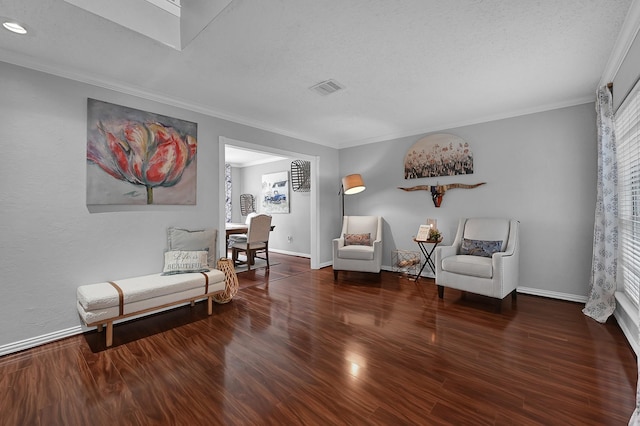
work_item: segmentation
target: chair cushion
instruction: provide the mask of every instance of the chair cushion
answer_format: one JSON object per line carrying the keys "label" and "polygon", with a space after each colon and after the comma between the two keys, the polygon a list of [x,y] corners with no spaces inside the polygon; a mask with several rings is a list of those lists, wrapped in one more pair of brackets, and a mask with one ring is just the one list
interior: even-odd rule
{"label": "chair cushion", "polygon": [[486,257],[491,257],[493,253],[502,251],[502,246],[503,242],[501,240],[495,241],[475,240],[464,238],[460,248],[460,254],[465,255],[479,256]]}
{"label": "chair cushion", "polygon": [[454,256],[447,257],[442,260],[442,269],[448,272],[484,278],[492,278],[493,274],[492,267],[492,258],[468,255],[456,255]]}
{"label": "chair cushion", "polygon": [[363,260],[374,260],[374,246],[351,245],[349,246],[345,246],[339,249],[338,250],[338,257],[342,259]]}
{"label": "chair cushion", "polygon": [[363,233],[361,234],[344,234],[345,246],[352,245],[359,245],[370,246],[372,245],[371,238],[371,233]]}
{"label": "chair cushion", "polygon": [[239,241],[234,243],[232,247],[233,249],[246,250],[248,246],[253,250],[258,250],[267,248],[266,247],[266,243],[262,242],[256,242],[249,244],[245,241]]}

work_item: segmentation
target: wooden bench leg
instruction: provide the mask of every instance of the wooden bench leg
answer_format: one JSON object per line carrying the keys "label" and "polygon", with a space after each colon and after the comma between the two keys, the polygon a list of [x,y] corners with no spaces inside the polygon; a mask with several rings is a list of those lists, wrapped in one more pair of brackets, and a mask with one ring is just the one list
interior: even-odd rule
{"label": "wooden bench leg", "polygon": [[212,306],[213,298],[212,296],[208,296],[207,299],[207,307],[208,315],[212,315]]}
{"label": "wooden bench leg", "polygon": [[113,340],[113,322],[111,321],[107,322],[106,335],[106,346],[108,347],[112,346]]}
{"label": "wooden bench leg", "polygon": [[190,306],[193,307],[195,306],[195,300],[191,300],[190,302]]}
{"label": "wooden bench leg", "polygon": [[103,324],[99,324],[97,327],[97,332],[100,333],[103,331]]}

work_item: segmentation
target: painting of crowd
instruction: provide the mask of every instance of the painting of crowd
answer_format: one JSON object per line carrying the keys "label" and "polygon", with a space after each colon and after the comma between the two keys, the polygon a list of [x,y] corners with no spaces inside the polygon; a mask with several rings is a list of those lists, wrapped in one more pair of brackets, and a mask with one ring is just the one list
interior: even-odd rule
{"label": "painting of crowd", "polygon": [[448,134],[436,134],[425,137],[412,146],[407,153],[405,157],[404,167],[405,171],[405,179],[412,179],[429,177],[448,176],[467,174],[473,174],[473,155],[468,143],[462,139],[456,136]]}

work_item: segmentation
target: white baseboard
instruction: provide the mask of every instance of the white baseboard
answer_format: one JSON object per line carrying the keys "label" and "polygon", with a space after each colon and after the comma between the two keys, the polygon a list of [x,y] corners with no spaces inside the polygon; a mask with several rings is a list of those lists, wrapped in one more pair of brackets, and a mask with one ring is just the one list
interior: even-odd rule
{"label": "white baseboard", "polygon": [[310,254],[304,253],[293,252],[279,249],[275,249],[269,248],[269,251],[272,252],[286,255],[290,255],[299,257],[310,258]]}
{"label": "white baseboard", "polygon": [[[49,343],[86,332],[96,328],[79,325],[73,327],[20,341],[0,346],[0,357],[6,355]],[[146,313],[114,321],[114,324],[118,324],[151,315],[190,305],[190,301],[183,304],[168,306],[149,313]],[[196,299],[196,303],[204,301],[207,299]]]}
{"label": "white baseboard", "polygon": [[34,337],[0,346],[0,356],[2,356],[28,349],[38,346],[56,341],[68,337],[80,334],[84,332],[83,327],[79,325],[73,327]]}
{"label": "white baseboard", "polygon": [[587,296],[583,296],[571,294],[557,292],[526,287],[518,287],[516,292],[520,293],[562,300],[582,303],[586,303],[587,299]]}

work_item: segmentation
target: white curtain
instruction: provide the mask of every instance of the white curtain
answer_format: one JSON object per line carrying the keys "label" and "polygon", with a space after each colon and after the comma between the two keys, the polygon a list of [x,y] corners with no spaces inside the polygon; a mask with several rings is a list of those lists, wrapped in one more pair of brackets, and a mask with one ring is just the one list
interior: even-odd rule
{"label": "white curtain", "polygon": [[618,214],[616,145],[614,127],[614,117],[611,91],[606,85],[597,90],[596,110],[597,114],[597,147],[598,151],[597,194],[593,243],[592,266],[589,295],[583,313],[599,322],[604,323],[615,310],[615,298],[617,271],[617,259],[618,231],[617,222]]}
{"label": "white curtain", "polygon": [[232,176],[231,165],[227,163],[225,165],[225,193],[226,197],[225,202],[225,222],[228,223],[232,222]]}

